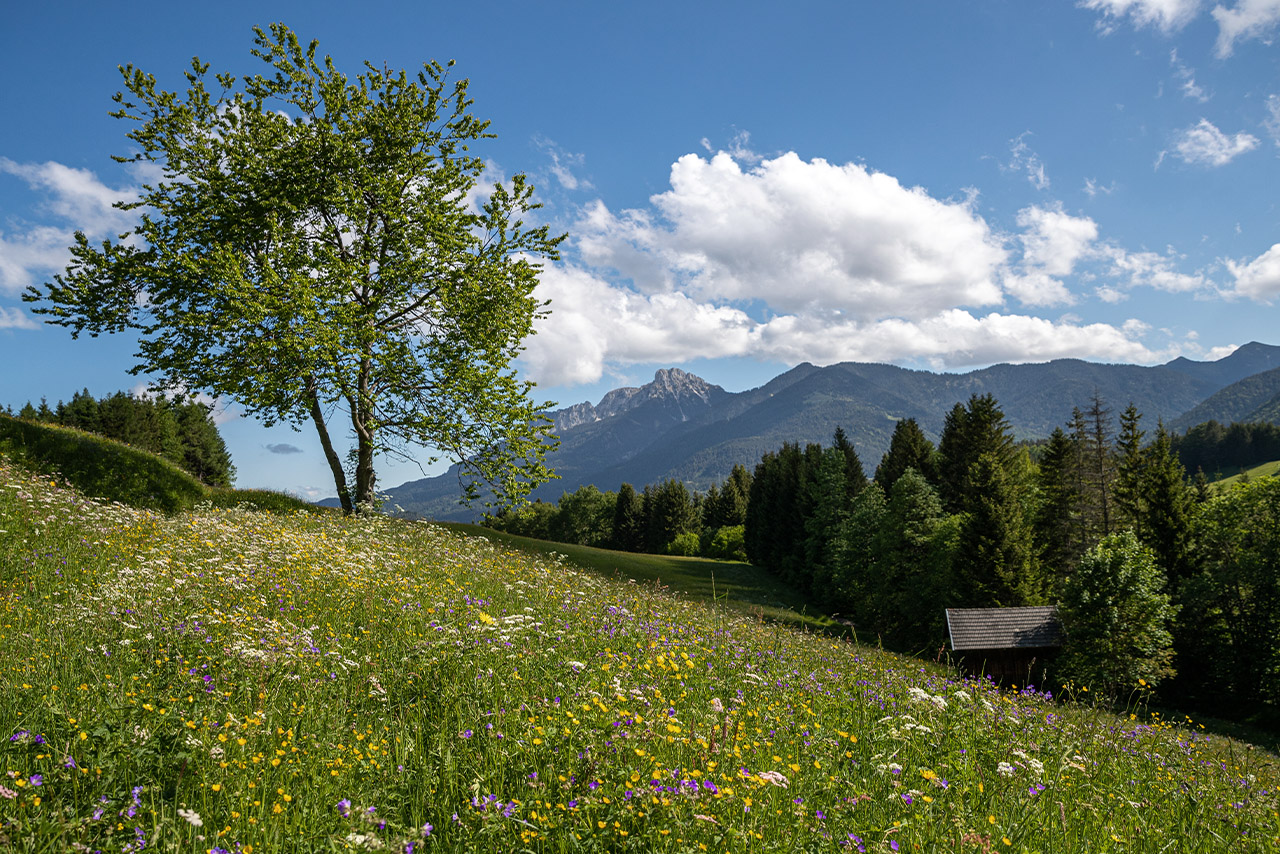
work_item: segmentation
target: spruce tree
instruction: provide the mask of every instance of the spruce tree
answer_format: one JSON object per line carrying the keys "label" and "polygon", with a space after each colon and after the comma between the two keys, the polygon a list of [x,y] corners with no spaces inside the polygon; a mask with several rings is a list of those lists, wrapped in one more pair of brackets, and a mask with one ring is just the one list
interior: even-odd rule
{"label": "spruce tree", "polygon": [[1141,415],[1131,402],[1120,417],[1120,430],[1116,440],[1115,476],[1112,489],[1116,527],[1131,526],[1140,539],[1144,540],[1142,527],[1145,515],[1144,500],[1144,481],[1147,462],[1144,455],[1143,440],[1145,433],[1140,428]]}
{"label": "spruce tree", "polygon": [[1161,568],[1175,586],[1191,572],[1190,540],[1194,507],[1194,500],[1187,486],[1185,468],[1172,452],[1170,437],[1161,421],[1157,426],[1156,439],[1146,452],[1146,463],[1142,485],[1144,497],[1141,507],[1140,526],[1136,529],[1140,540],[1153,551]]}
{"label": "spruce tree", "polygon": [[891,490],[895,482],[909,468],[913,468],[932,483],[937,483],[936,462],[936,450],[933,444],[925,435],[914,418],[906,418],[898,421],[892,435],[889,448],[875,471],[874,479],[886,491]]}
{"label": "spruce tree", "polygon": [[612,542],[615,549],[632,552],[642,551],[644,544],[644,524],[642,500],[630,483],[623,483],[618,491],[612,529]]}
{"label": "spruce tree", "polygon": [[1041,458],[1037,478],[1037,499],[1033,520],[1033,532],[1041,564],[1046,577],[1052,582],[1061,579],[1074,565],[1084,550],[1084,544],[1079,535],[1080,496],[1076,488],[1076,476],[1077,452],[1072,439],[1060,428],[1055,428]]}
{"label": "spruce tree", "polygon": [[992,453],[983,453],[973,465],[970,478],[974,494],[961,526],[955,562],[956,594],[959,604],[968,607],[1001,607],[1039,604],[1043,599],[1043,583],[1035,557],[1031,532],[1014,486],[997,456]]}

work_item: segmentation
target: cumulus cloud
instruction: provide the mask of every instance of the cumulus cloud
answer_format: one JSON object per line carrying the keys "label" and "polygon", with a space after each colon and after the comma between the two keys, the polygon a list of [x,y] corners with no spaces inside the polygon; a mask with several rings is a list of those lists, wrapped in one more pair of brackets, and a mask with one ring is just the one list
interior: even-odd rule
{"label": "cumulus cloud", "polygon": [[39,224],[21,223],[17,234],[0,232],[0,292],[15,293],[45,277],[64,268],[70,257],[68,250],[75,230],[82,230],[93,240],[128,232],[136,221],[136,213],[118,210],[114,206],[117,201],[136,198],[136,188],[110,188],[89,170],[72,168],[52,161],[41,163],[20,163],[0,156],[0,173],[20,179],[41,197],[36,211],[60,224]]}
{"label": "cumulus cloud", "polygon": [[20,309],[0,306],[0,329],[36,329],[38,325]]}
{"label": "cumulus cloud", "polygon": [[1202,118],[1199,123],[1182,131],[1177,137],[1174,144],[1174,153],[1187,164],[1214,167],[1223,166],[1238,156],[1254,149],[1258,144],[1258,139],[1250,134],[1241,132],[1229,137],[1206,119]]}
{"label": "cumulus cloud", "polygon": [[1097,224],[1091,218],[1070,216],[1059,207],[1030,206],[1017,213],[1017,224],[1024,230],[1019,237],[1023,247],[1023,256],[1019,271],[1006,276],[1004,282],[1005,289],[1026,305],[1056,305],[1073,303],[1075,299],[1060,277],[1071,274],[1080,260],[1088,256],[1098,236]]}
{"label": "cumulus cloud", "polygon": [[1226,261],[1227,268],[1235,280],[1234,293],[1262,302],[1269,303],[1280,296],[1280,243],[1277,243],[1261,255],[1251,261],[1244,262]]}
{"label": "cumulus cloud", "polygon": [[1216,5],[1211,13],[1219,27],[1219,35],[1216,44],[1216,53],[1219,58],[1225,58],[1232,55],[1236,41],[1254,39],[1265,39],[1280,21],[1280,0],[1238,0],[1233,8]]}
{"label": "cumulus cloud", "polygon": [[843,360],[914,361],[945,368],[1068,357],[1149,363],[1168,354],[1144,344],[1152,329],[1137,319],[1120,324],[1091,323],[1069,316],[1053,319],[1010,310],[1004,305],[1011,297],[1028,306],[1068,305],[1079,299],[1068,286],[1069,277],[1093,282],[1098,299],[1118,303],[1137,287],[1186,292],[1209,287],[1203,275],[1181,273],[1176,253],[1131,252],[1101,239],[1095,220],[1066,212],[1060,203],[1031,205],[1018,212],[1015,233],[995,233],[974,209],[974,199],[942,200],[861,165],[801,160],[794,152],[752,163],[721,151],[710,156],[685,155],[672,166],[670,187],[639,209],[614,211],[598,200],[585,206],[574,228],[576,242],[568,260],[545,267],[535,296],[551,301],[551,313],[540,321],[520,360],[531,378],[548,385],[585,384],[632,365],[733,357],[773,361],[830,363]]}
{"label": "cumulus cloud", "polygon": [[1137,26],[1150,26],[1158,28],[1167,34],[1180,29],[1198,14],[1201,5],[1199,0],[1084,0],[1079,4],[1084,8],[1102,13],[1103,17],[1099,27],[1109,33],[1118,19],[1130,17]]}
{"label": "cumulus cloud", "polygon": [[651,197],[652,209],[613,212],[597,201],[574,228],[582,257],[590,266],[617,271],[645,295],[680,292],[700,301],[764,301],[777,311],[792,312],[817,304],[864,320],[895,315],[926,316],[956,305],[980,306],[999,303],[1002,297],[996,276],[1008,253],[969,202],[941,201],[918,187],[905,187],[894,177],[854,164],[836,165],[820,159],[805,162],[791,152],[744,171],[735,157],[723,151],[706,160],[695,154],[684,155],[672,166],[670,190]]}

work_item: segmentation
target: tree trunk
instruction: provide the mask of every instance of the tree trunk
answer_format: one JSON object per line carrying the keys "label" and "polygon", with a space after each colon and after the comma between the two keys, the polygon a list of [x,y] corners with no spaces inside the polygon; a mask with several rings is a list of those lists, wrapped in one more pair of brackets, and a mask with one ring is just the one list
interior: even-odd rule
{"label": "tree trunk", "polygon": [[317,429],[324,453],[332,471],[342,508],[345,514],[350,515],[354,512],[354,506],[347,486],[345,473],[340,460],[333,448],[318,399],[314,377],[308,376],[306,382],[307,393],[310,403],[311,415]]}

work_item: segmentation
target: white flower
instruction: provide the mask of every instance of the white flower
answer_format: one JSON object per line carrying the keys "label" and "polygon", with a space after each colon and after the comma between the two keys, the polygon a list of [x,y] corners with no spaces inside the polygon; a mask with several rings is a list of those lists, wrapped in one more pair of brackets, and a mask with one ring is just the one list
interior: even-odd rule
{"label": "white flower", "polygon": [[193,810],[184,809],[180,808],[177,813],[190,824],[194,827],[201,827],[203,823],[201,816]]}
{"label": "white flower", "polygon": [[714,698],[711,700],[711,704],[712,710],[716,713],[724,713],[724,707],[722,701],[718,698]]}
{"label": "white flower", "polygon": [[1009,777],[1015,773],[1014,767],[1008,763],[1003,761],[998,764],[997,773],[1002,776]]}
{"label": "white flower", "polygon": [[782,773],[775,771],[764,771],[757,774],[760,779],[773,785],[784,788],[789,786],[789,781]]}

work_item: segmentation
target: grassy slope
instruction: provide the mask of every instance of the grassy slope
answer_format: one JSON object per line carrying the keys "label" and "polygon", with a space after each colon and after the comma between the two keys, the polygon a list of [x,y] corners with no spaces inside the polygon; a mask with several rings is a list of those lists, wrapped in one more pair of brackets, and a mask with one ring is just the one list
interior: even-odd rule
{"label": "grassy slope", "polygon": [[90,501],[0,461],[0,748],[0,850],[106,850],[251,851],[415,850],[421,851],[1011,851],[1263,852],[1280,847],[1275,757],[1176,727],[1135,708],[1132,720],[1030,693],[1006,694],[931,666],[823,636],[789,631],[640,584],[622,583],[429,525],[300,513],[285,516],[209,508],[170,517]]}
{"label": "grassy slope", "polygon": [[1240,481],[1246,476],[1251,479],[1280,474],[1280,460],[1261,464],[1247,470],[1243,473],[1230,476],[1213,482],[1215,486],[1229,486]]}
{"label": "grassy slope", "polygon": [[287,495],[267,490],[232,490],[207,487],[178,466],[155,455],[114,440],[71,428],[24,421],[0,414],[0,451],[31,469],[68,482],[85,495],[130,506],[170,513],[188,509],[203,501],[224,507],[246,504],[260,509],[281,512],[315,509],[313,505]]}
{"label": "grassy slope", "polygon": [[483,537],[538,555],[562,555],[576,565],[615,579],[637,581],[684,594],[697,601],[716,604],[762,618],[815,630],[840,633],[844,627],[827,616],[812,612],[804,599],[769,573],[746,563],[686,557],[630,553],[527,538],[464,523],[444,523],[445,527],[463,534]]}

